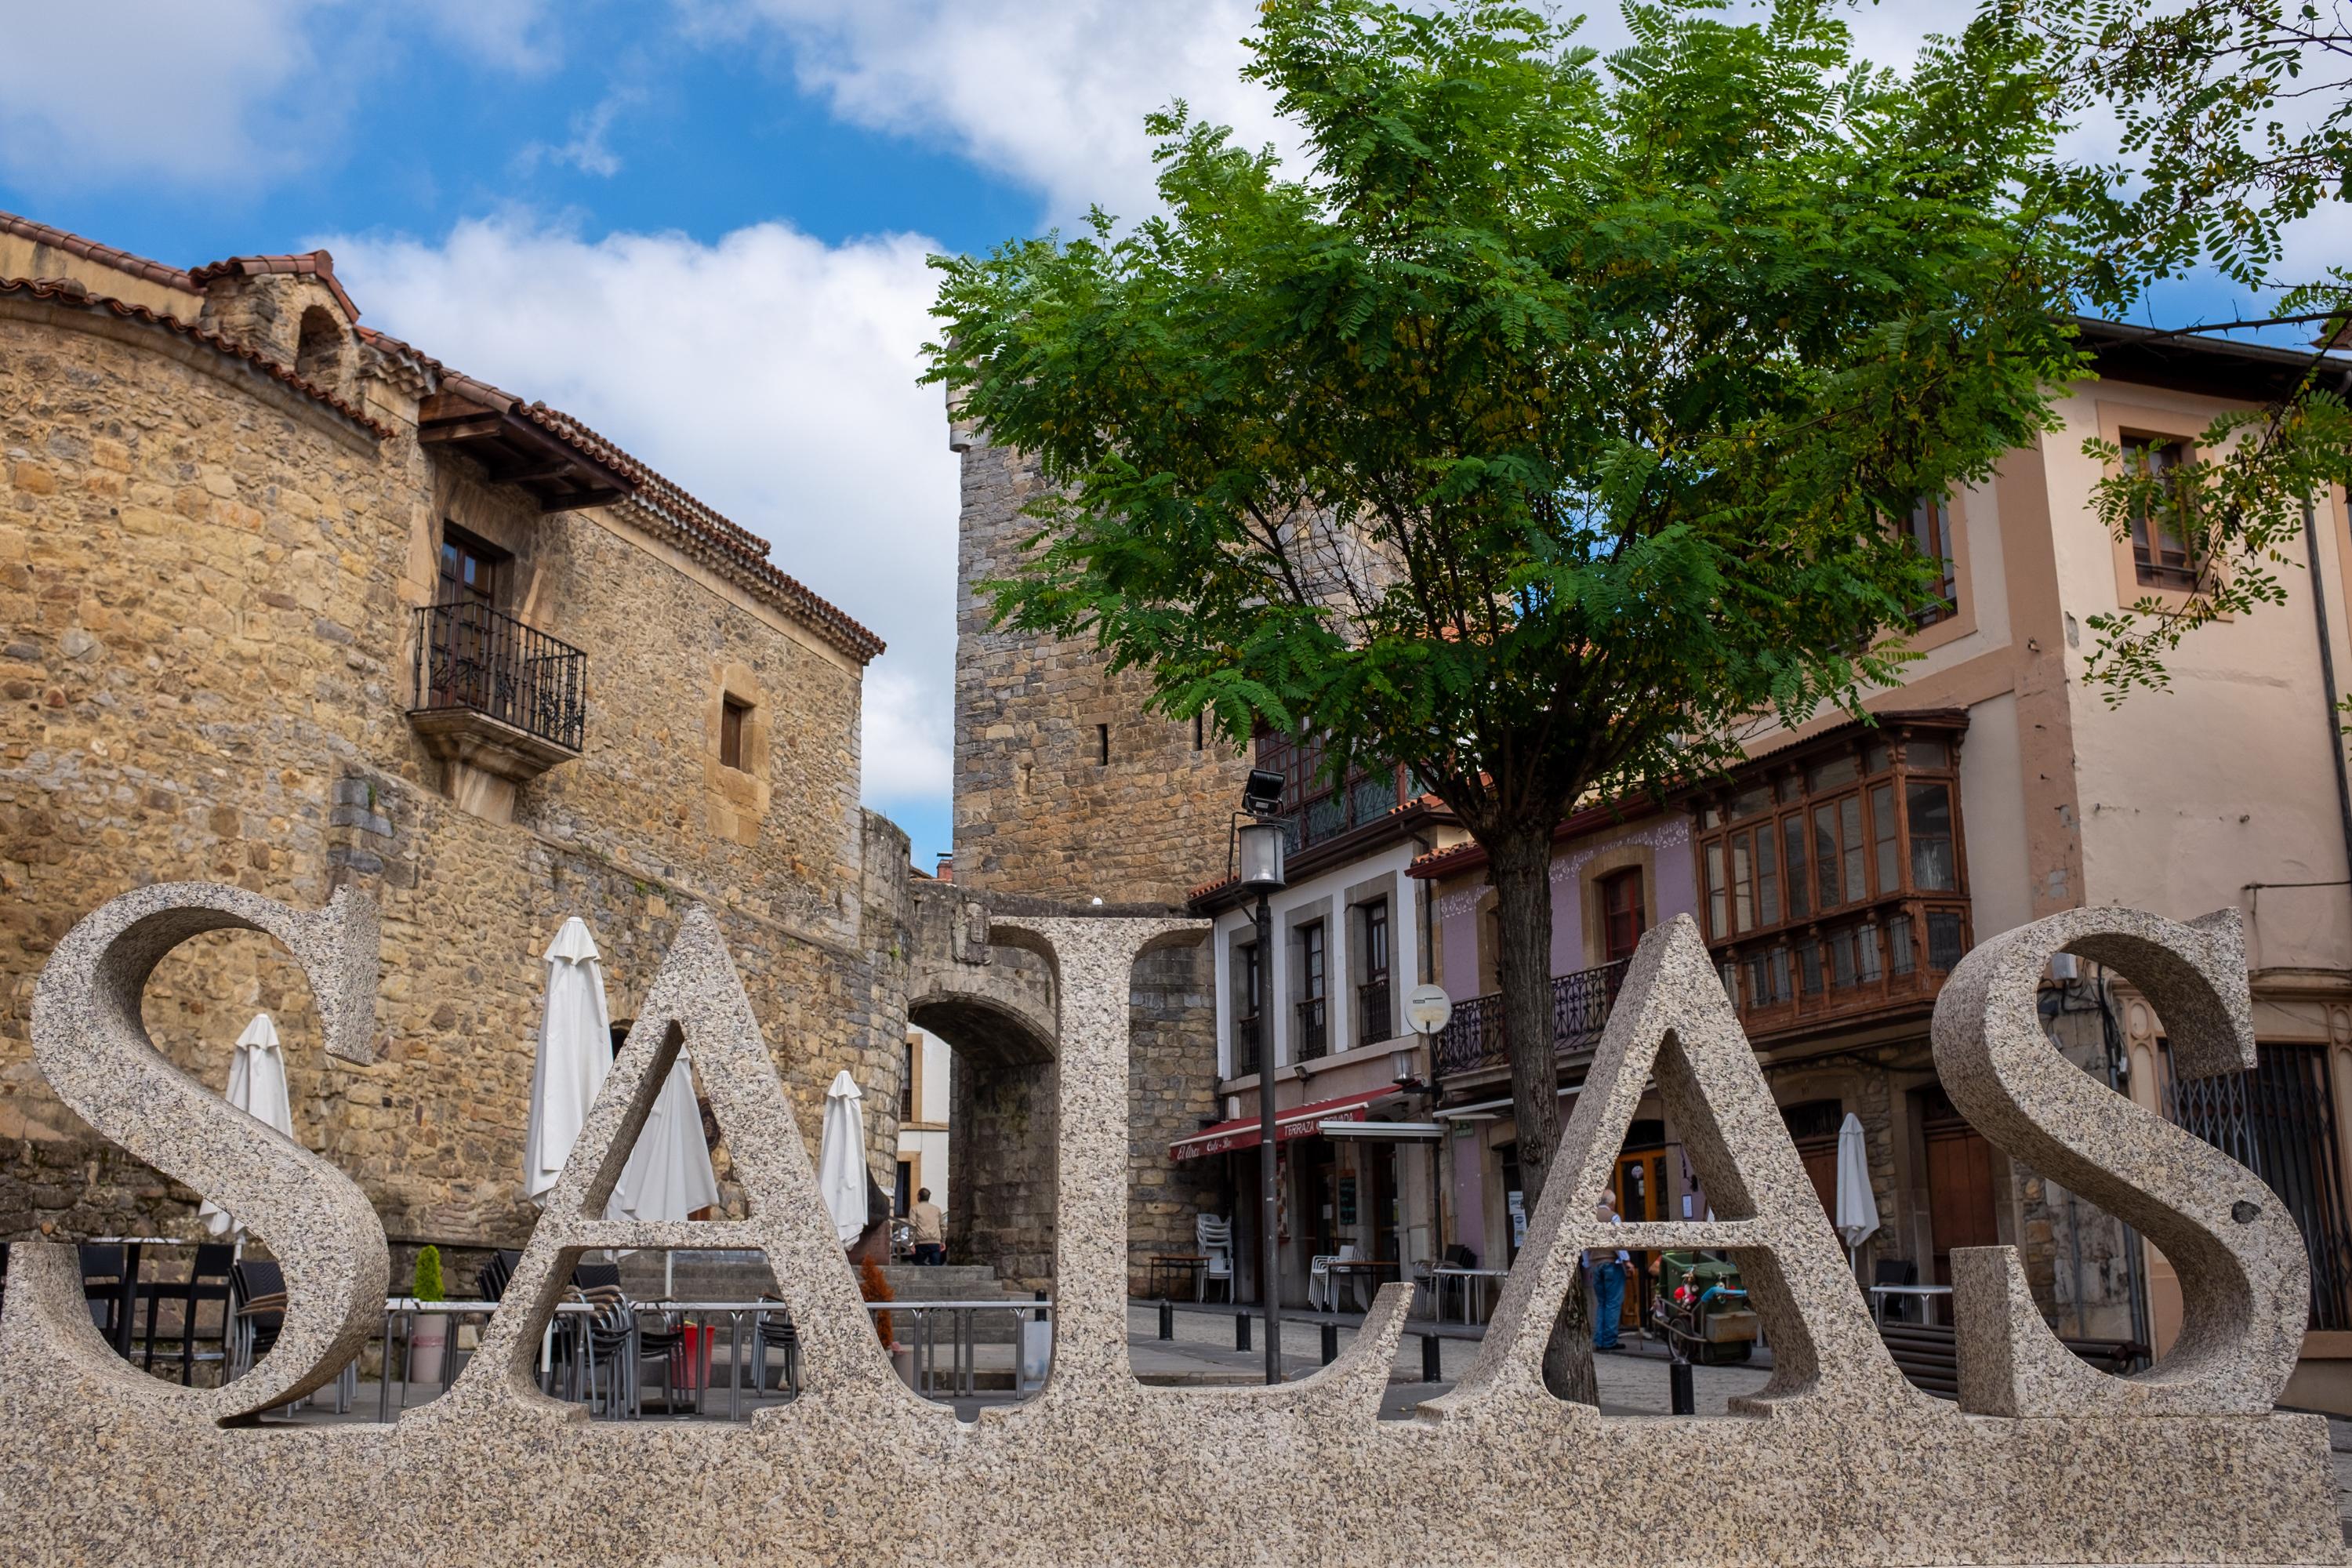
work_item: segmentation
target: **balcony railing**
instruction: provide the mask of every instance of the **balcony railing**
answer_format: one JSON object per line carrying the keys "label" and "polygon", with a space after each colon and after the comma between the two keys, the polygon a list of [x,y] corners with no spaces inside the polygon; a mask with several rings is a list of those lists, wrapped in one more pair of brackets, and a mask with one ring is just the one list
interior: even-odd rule
{"label": "balcony railing", "polygon": [[[1630,959],[1556,977],[1551,982],[1552,1034],[1554,1052],[1563,1054],[1591,1049],[1598,1042]],[[1475,1071],[1505,1064],[1508,1056],[1501,994],[1476,997],[1455,1006],[1448,1025],[1436,1037],[1436,1071],[1441,1077]]]}
{"label": "balcony railing", "polygon": [[1325,1056],[1328,1048],[1327,1002],[1325,998],[1314,997],[1297,1003],[1298,1060],[1312,1060]]}
{"label": "balcony railing", "polygon": [[1416,782],[1390,769],[1353,776],[1342,789],[1324,788],[1302,800],[1294,814],[1280,819],[1287,828],[1287,851],[1294,854],[1382,818],[1421,792]]}
{"label": "balcony railing", "polygon": [[575,753],[584,747],[585,655],[580,650],[475,601],[425,605],[417,609],[415,689],[417,711],[464,710],[478,712]]}
{"label": "balcony railing", "polygon": [[1718,945],[1713,950],[1727,991],[1740,1011],[1743,1026],[1753,1036],[1933,1000],[1946,977],[1971,944],[1969,901],[1963,897],[1889,900],[1782,932],[1766,941]]}
{"label": "balcony railing", "polygon": [[1234,1026],[1232,1075],[1236,1078],[1255,1074],[1259,1070],[1262,1033],[1261,1019],[1254,1016],[1237,1019]]}
{"label": "balcony railing", "polygon": [[1367,1046],[1381,1043],[1392,1037],[1391,982],[1388,976],[1384,974],[1359,985],[1359,1044]]}

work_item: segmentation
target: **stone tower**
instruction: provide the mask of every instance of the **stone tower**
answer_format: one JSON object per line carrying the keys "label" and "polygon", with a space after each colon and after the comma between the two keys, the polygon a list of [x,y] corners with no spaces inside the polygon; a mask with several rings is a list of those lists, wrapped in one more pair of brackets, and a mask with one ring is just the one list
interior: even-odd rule
{"label": "stone tower", "polygon": [[1247,759],[1191,722],[1171,721],[1146,711],[1147,683],[1139,672],[1107,675],[1107,658],[1090,642],[991,630],[989,599],[974,584],[1011,575],[1034,523],[1019,511],[1040,486],[1035,463],[1012,449],[992,446],[966,423],[951,421],[950,444],[961,456],[953,823],[956,881],[984,889],[1117,905],[1181,905],[1192,889],[1224,876],[1229,816],[1238,807]]}

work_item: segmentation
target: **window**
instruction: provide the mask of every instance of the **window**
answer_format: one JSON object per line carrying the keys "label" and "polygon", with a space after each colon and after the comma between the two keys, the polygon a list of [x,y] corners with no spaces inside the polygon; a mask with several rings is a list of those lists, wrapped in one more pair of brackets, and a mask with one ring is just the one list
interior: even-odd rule
{"label": "window", "polygon": [[1941,500],[1924,500],[1916,506],[1909,522],[1909,537],[1937,574],[1933,589],[1937,600],[1914,615],[1916,624],[1924,627],[1950,618],[1958,613],[1956,564],[1951,542],[1949,517]]}
{"label": "window", "polygon": [[1110,759],[1109,726],[1106,723],[1098,723],[1097,727],[1097,765],[1108,765]]}
{"label": "window", "polygon": [[1259,1071],[1262,1023],[1262,975],[1257,944],[1254,942],[1236,949],[1236,963],[1239,1007],[1232,1058],[1233,1072],[1237,1077]]}
{"label": "window", "polygon": [[1312,1059],[1322,1056],[1328,1047],[1326,997],[1328,954],[1325,926],[1319,920],[1297,927],[1299,950],[1298,1058]]}
{"label": "window", "polygon": [[440,552],[437,603],[476,603],[494,609],[499,605],[503,568],[510,557],[453,526],[446,526]]}
{"label": "window", "polygon": [[1382,897],[1360,905],[1364,978],[1359,988],[1359,1043],[1369,1046],[1393,1037],[1391,999],[1391,941],[1389,900]]}
{"label": "window", "polygon": [[732,696],[723,696],[719,740],[719,760],[723,766],[740,771],[744,769],[744,744],[745,722],[751,710],[751,705]]}
{"label": "window", "polygon": [[1601,891],[1604,940],[1604,963],[1613,963],[1631,956],[1645,929],[1641,868],[1633,867],[1613,873],[1601,879]]}
{"label": "window", "polygon": [[2188,492],[2177,475],[2189,459],[2185,442],[2126,437],[2122,444],[2126,468],[2156,482],[2160,498],[2135,510],[2130,521],[2130,535],[2137,582],[2142,586],[2192,592],[2197,586],[2197,573],[2181,517]]}
{"label": "window", "polygon": [[917,1120],[917,1093],[916,1085],[917,1043],[910,1036],[902,1045],[902,1071],[899,1101],[899,1119],[902,1124]]}
{"label": "window", "polygon": [[[1820,739],[1734,775],[1722,795],[1695,804],[1694,862],[1700,918],[1721,969],[1737,979],[1742,1008],[1858,1008],[1926,995],[1968,949],[1969,939],[1958,775],[1958,736],[1926,715],[1896,716],[1880,729]],[[1599,918],[1611,959],[1620,955],[1619,911],[1604,895]]]}
{"label": "window", "polygon": [[909,1214],[914,1185],[913,1175],[913,1160],[903,1156],[897,1161],[894,1181],[893,1213],[895,1216],[904,1218]]}
{"label": "window", "polygon": [[1205,733],[1204,716],[1197,713],[1192,719],[1192,749],[1196,752],[1203,749]]}

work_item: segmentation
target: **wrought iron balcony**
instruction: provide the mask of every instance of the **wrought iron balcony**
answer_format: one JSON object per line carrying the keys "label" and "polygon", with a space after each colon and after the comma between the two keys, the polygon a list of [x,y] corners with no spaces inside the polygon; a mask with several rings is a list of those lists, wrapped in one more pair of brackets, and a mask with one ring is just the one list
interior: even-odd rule
{"label": "wrought iron balcony", "polygon": [[[1589,1051],[1598,1043],[1629,961],[1623,960],[1556,977],[1550,982],[1553,1046],[1556,1055]],[[1479,996],[1456,1005],[1445,1028],[1436,1037],[1435,1072],[1442,1078],[1502,1066],[1507,1061],[1507,1043],[1501,994]]]}
{"label": "wrought iron balcony", "polygon": [[1328,1014],[1326,998],[1317,997],[1300,1001],[1297,1005],[1297,1058],[1301,1060],[1317,1059],[1326,1055],[1328,1048]]}
{"label": "wrought iron balcony", "polygon": [[1359,1044],[1368,1046],[1386,1041],[1393,1037],[1391,1018],[1391,993],[1390,978],[1384,975],[1359,985]]}
{"label": "wrought iron balcony", "polygon": [[477,601],[420,606],[415,613],[415,703],[409,714],[412,724],[436,754],[517,784],[581,753],[584,744],[585,657],[582,651]]}
{"label": "wrought iron balcony", "polygon": [[1232,1076],[1238,1078],[1256,1073],[1260,1067],[1260,1047],[1262,1037],[1261,1018],[1252,1016],[1236,1019],[1234,1024]]}

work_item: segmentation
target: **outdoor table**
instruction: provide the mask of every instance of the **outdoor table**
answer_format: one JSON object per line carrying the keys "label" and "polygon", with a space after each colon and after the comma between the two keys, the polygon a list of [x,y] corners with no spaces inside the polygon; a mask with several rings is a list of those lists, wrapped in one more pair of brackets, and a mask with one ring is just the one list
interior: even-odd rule
{"label": "outdoor table", "polygon": [[[1334,1259],[1326,1262],[1325,1268],[1328,1276],[1351,1275],[1360,1277],[1349,1281],[1351,1288],[1361,1285],[1360,1276],[1375,1275],[1383,1270],[1394,1273],[1401,1270],[1400,1261],[1392,1259]],[[1375,1279],[1373,1282],[1376,1290],[1379,1280]]]}
{"label": "outdoor table", "polygon": [[1874,1285],[1868,1288],[1873,1299],[1874,1322],[1883,1327],[1885,1322],[1886,1300],[1890,1295],[1920,1299],[1932,1319],[1937,1310],[1932,1303],[1937,1298],[1949,1298],[1953,1294],[1952,1287],[1940,1285]]}
{"label": "outdoor table", "polygon": [[1207,1265],[1209,1259],[1205,1254],[1150,1254],[1147,1280],[1147,1298],[1161,1299],[1160,1281],[1163,1273],[1182,1274],[1187,1286],[1192,1286]]}
{"label": "outdoor table", "polygon": [[1458,1279],[1462,1285],[1465,1324],[1471,1322],[1471,1293],[1475,1282],[1478,1289],[1480,1308],[1485,1306],[1485,1281],[1507,1279],[1508,1269],[1477,1268],[1445,1266],[1433,1268],[1431,1273],[1436,1295],[1437,1321],[1444,1321],[1444,1286],[1449,1279]]}
{"label": "outdoor table", "polygon": [[140,1268],[144,1247],[183,1247],[195,1245],[179,1238],[150,1237],[97,1237],[89,1238],[90,1245],[121,1246],[124,1250],[124,1259],[118,1290],[112,1342],[114,1350],[126,1360],[130,1359],[138,1295]]}

